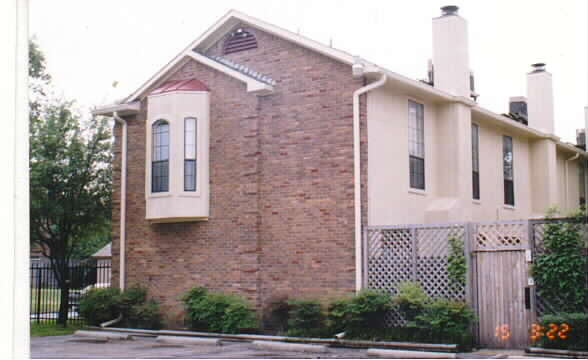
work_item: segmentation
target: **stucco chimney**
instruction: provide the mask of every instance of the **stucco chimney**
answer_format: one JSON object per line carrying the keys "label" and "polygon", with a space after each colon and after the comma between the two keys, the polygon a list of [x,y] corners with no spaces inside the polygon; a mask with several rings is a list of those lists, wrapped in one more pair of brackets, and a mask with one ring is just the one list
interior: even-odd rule
{"label": "stucco chimney", "polygon": [[527,92],[528,118],[529,126],[546,133],[554,134],[554,111],[553,96],[552,75],[546,71],[544,63],[537,63],[532,65],[533,71],[527,74]]}
{"label": "stucco chimney", "polygon": [[433,54],[434,76],[434,87],[452,94],[469,98],[471,94],[470,85],[469,51],[468,40],[467,20],[458,15],[458,6],[445,6],[441,8],[442,15],[433,19]]}

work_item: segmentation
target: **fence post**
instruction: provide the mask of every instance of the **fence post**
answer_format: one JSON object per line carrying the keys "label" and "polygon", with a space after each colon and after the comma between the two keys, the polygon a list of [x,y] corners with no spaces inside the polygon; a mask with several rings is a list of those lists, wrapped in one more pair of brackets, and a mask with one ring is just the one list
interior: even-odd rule
{"label": "fence post", "polygon": [[36,314],[37,322],[38,324],[40,320],[40,316],[41,296],[41,269],[37,266],[36,270],[37,270],[36,292]]}
{"label": "fence post", "polygon": [[369,271],[368,262],[369,257],[368,250],[368,238],[367,240],[368,233],[367,226],[365,226],[363,230],[362,255],[363,264],[362,262],[363,271],[362,278],[363,283],[362,285],[362,289],[368,287],[368,269]]}
{"label": "fence post", "polygon": [[472,289],[472,257],[471,249],[472,235],[473,234],[472,227],[472,223],[469,222],[464,225],[464,253],[466,269],[466,275],[465,294],[467,303],[473,306]]}

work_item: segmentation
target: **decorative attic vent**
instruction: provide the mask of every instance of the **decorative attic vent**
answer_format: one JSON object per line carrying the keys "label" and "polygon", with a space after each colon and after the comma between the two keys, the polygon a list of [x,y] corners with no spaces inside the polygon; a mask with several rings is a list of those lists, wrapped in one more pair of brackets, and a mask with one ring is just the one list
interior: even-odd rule
{"label": "decorative attic vent", "polygon": [[242,28],[238,28],[230,34],[226,40],[224,44],[224,54],[227,55],[228,54],[257,48],[257,42],[253,34],[250,33]]}

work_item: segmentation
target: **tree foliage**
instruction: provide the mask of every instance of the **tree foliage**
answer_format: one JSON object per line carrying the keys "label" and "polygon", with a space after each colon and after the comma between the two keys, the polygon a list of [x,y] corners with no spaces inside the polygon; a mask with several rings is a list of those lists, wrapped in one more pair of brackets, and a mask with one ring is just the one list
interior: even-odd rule
{"label": "tree foliage", "polygon": [[50,77],[45,71],[45,58],[33,41],[29,46],[30,50],[29,74],[31,78],[30,145],[30,227],[31,243],[40,244],[44,254],[49,259],[59,285],[62,289],[59,322],[65,325],[67,314],[70,276],[68,266],[74,255],[77,248],[87,239],[108,231],[111,211],[111,187],[112,173],[110,164],[112,159],[111,136],[106,119],[92,119],[84,125],[80,115],[75,112],[73,102],[47,95]]}

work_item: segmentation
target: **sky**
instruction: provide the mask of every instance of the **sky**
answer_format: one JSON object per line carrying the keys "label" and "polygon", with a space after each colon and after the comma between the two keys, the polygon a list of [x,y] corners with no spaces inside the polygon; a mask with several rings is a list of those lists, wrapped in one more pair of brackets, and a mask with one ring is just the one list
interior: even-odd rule
{"label": "sky", "polygon": [[234,9],[286,29],[353,54],[400,74],[415,79],[425,78],[428,59],[432,57],[432,18],[440,15],[440,6],[458,4],[460,15],[468,21],[469,31],[470,67],[474,71],[479,105],[497,113],[507,112],[509,96],[526,96],[526,76],[533,63],[544,62],[553,76],[555,119],[555,133],[565,141],[575,142],[575,130],[585,127],[584,108],[588,103],[588,0],[494,0],[490,1],[458,0],[422,0],[416,1],[350,0],[240,0],[191,1],[171,0],[164,1],[106,0],[97,1],[65,0],[29,0],[29,32],[37,41],[46,56],[48,70],[58,93],[69,99],[75,99],[80,109],[88,113],[90,108],[111,103],[132,93],[228,11]]}

